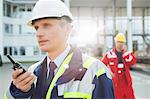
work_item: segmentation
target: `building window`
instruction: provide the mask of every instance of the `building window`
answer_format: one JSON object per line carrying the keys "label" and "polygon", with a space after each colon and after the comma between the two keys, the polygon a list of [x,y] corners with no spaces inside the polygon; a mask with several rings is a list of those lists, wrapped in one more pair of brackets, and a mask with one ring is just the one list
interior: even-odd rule
{"label": "building window", "polygon": [[24,4],[20,4],[19,6],[19,10],[20,12],[24,12],[25,10],[25,5]]}
{"label": "building window", "polygon": [[3,15],[6,16],[6,4],[4,2],[3,7]]}
{"label": "building window", "polygon": [[9,54],[12,55],[12,47],[9,47]]}
{"label": "building window", "polygon": [[18,51],[16,47],[13,47],[13,55],[18,55]]}
{"label": "building window", "polygon": [[11,5],[9,4],[7,4],[6,16],[11,17]]}
{"label": "building window", "polygon": [[25,49],[22,45],[22,47],[20,47],[20,55],[25,55]]}
{"label": "building window", "polygon": [[39,55],[39,49],[36,45],[34,48],[33,54],[35,55]]}
{"label": "building window", "polygon": [[13,6],[13,13],[17,12],[17,6]]}
{"label": "building window", "polygon": [[4,47],[4,55],[8,55],[6,54],[12,55],[12,47]]}
{"label": "building window", "polygon": [[31,12],[32,10],[31,5],[26,5],[27,12]]}
{"label": "building window", "polygon": [[13,25],[11,24],[4,24],[4,30],[6,34],[13,34]]}
{"label": "building window", "polygon": [[9,33],[9,24],[4,24],[4,29],[5,33]]}
{"label": "building window", "polygon": [[7,49],[8,51],[7,47],[4,47],[4,52],[3,50],[5,56],[6,55],[8,54],[7,51],[8,53]]}
{"label": "building window", "polygon": [[25,8],[24,7],[20,7],[19,11],[22,12],[26,11],[25,10]]}
{"label": "building window", "polygon": [[17,48],[15,47],[10,46],[6,46],[5,48],[4,46],[4,55],[8,55],[6,54],[13,55],[17,55],[18,53]]}
{"label": "building window", "polygon": [[14,5],[12,9],[13,9],[12,16],[12,17],[16,18],[17,17],[18,7],[19,6]]}
{"label": "building window", "polygon": [[14,25],[10,24],[10,33],[13,33],[13,26]]}
{"label": "building window", "polygon": [[22,27],[23,26],[19,25],[19,34],[22,34]]}

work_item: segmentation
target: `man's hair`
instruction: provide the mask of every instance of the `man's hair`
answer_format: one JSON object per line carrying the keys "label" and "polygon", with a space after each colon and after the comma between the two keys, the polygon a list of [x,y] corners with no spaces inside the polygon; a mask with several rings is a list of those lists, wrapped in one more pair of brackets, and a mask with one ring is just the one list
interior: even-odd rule
{"label": "man's hair", "polygon": [[72,19],[71,19],[67,16],[62,16],[61,19],[62,19],[68,22],[68,23],[72,23]]}

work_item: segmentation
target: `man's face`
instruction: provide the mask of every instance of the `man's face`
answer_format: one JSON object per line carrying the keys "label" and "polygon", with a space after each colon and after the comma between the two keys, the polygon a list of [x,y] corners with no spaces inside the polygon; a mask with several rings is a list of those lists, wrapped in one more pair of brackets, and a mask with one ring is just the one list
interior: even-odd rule
{"label": "man's face", "polygon": [[70,30],[69,30],[67,22],[66,24],[62,24],[62,20],[60,20],[52,18],[47,18],[49,19],[45,19],[37,20],[33,25],[33,26],[36,30],[36,34],[37,40],[42,51],[48,52],[52,52],[57,50],[58,49],[63,48],[66,44]]}
{"label": "man's face", "polygon": [[123,50],[123,48],[125,44],[126,43],[122,42],[116,41],[115,44],[117,49]]}

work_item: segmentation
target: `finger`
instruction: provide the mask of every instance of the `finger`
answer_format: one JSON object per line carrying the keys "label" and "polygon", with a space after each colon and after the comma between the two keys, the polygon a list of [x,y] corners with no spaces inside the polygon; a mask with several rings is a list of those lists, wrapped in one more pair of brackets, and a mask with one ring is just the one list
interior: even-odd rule
{"label": "finger", "polygon": [[22,86],[22,90],[24,90],[26,92],[30,90],[31,89],[31,85],[32,85],[35,79],[35,76],[33,79],[29,81],[26,85]]}
{"label": "finger", "polygon": [[18,78],[17,76],[17,82],[21,82],[22,81],[31,75],[31,73],[30,72],[26,72],[20,75],[19,76]]}
{"label": "finger", "polygon": [[[25,92],[26,88],[31,86],[32,83],[33,83],[36,78],[36,77],[32,72],[31,75],[30,75],[26,78],[23,80],[19,82],[16,80],[12,83],[16,83],[14,85],[19,89]],[[29,82],[33,82],[31,83]]]}
{"label": "finger", "polygon": [[32,85],[34,83],[35,79],[35,77],[33,77],[32,80],[31,80],[25,85],[29,84],[27,85]]}
{"label": "finger", "polygon": [[33,84],[36,78],[35,75],[28,83],[27,82],[25,86],[29,86]]}
{"label": "finger", "polygon": [[28,92],[31,88],[31,84],[30,86],[26,85],[24,86],[20,89],[24,92]]}
{"label": "finger", "polygon": [[34,83],[34,81],[35,81],[37,77],[33,74],[32,73],[33,77],[31,81],[30,79],[30,82],[27,84],[32,85],[30,84]]}
{"label": "finger", "polygon": [[22,87],[23,86],[30,82],[32,79],[33,81],[34,76],[32,75],[31,75],[25,79],[21,82]]}
{"label": "finger", "polygon": [[23,70],[21,69],[17,69],[13,71],[12,74],[12,78],[15,79],[17,78],[19,74],[23,72]]}

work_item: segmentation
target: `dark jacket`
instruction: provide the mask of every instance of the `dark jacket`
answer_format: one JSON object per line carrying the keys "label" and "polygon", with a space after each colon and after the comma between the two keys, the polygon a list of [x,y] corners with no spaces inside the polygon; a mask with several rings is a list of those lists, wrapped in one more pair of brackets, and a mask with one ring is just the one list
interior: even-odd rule
{"label": "dark jacket", "polygon": [[[83,67],[82,56],[81,52],[77,49],[75,50],[70,63],[69,64],[69,68],[65,70],[65,71],[59,79],[57,80],[56,85],[53,89],[51,96],[51,99],[63,99],[63,94],[62,96],[58,96],[58,89],[57,87],[58,85],[66,83],[70,81],[74,78],[75,78],[74,81],[81,81],[88,69]],[[11,95],[16,98],[26,98],[30,96],[35,99],[41,98],[45,98],[46,96],[47,91],[49,87],[45,87],[46,72],[46,59],[44,59],[43,62],[34,69],[34,74],[38,77],[36,85],[36,89],[34,84],[33,83],[31,90],[29,92],[25,93],[16,88],[12,83],[10,87],[10,89],[9,87]],[[94,83],[95,87],[92,93],[92,99],[114,99],[114,93],[112,81],[106,74],[106,72],[98,77],[95,74],[95,78],[94,76],[92,83],[93,85]],[[80,71],[79,73],[78,69],[81,68],[82,68],[82,72]],[[87,88],[88,90],[88,85]]]}

